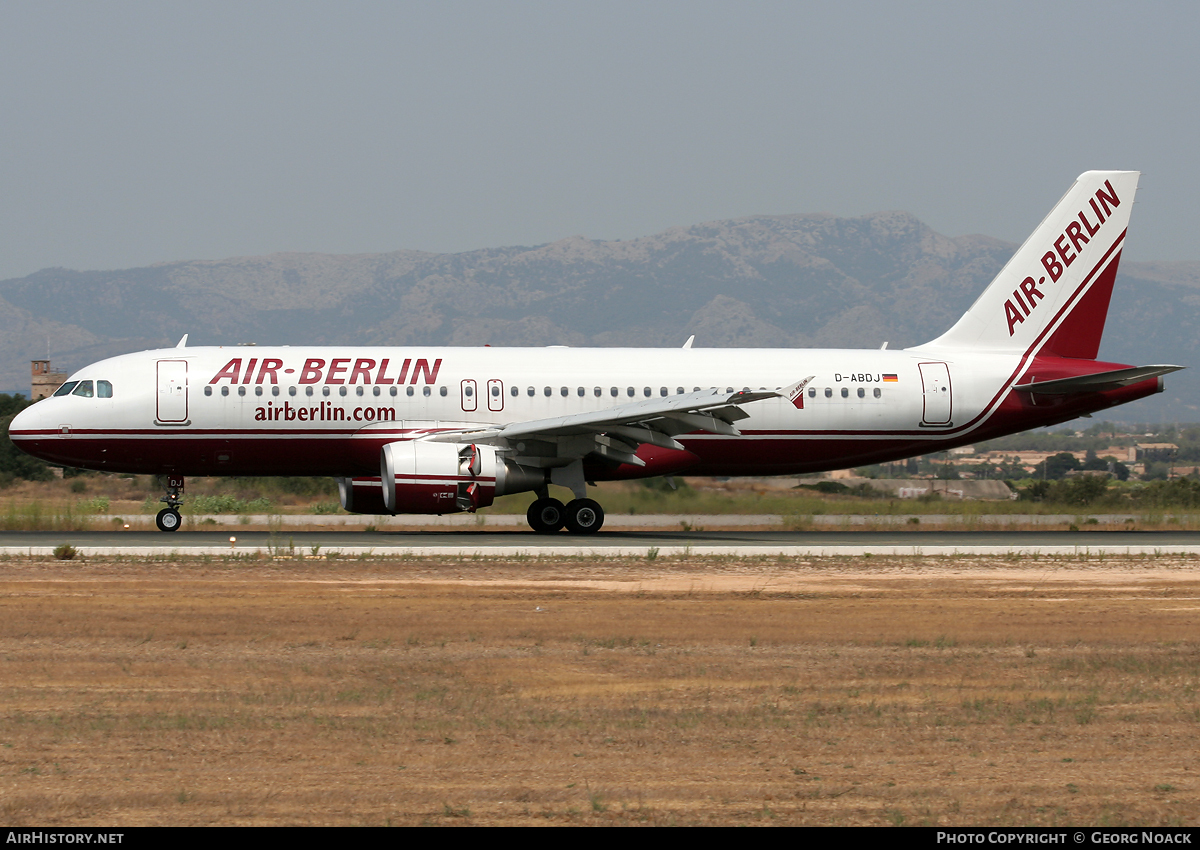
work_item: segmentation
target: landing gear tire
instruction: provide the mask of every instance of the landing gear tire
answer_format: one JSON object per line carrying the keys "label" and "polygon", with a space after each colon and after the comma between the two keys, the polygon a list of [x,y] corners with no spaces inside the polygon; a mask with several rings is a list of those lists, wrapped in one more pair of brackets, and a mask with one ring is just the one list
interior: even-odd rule
{"label": "landing gear tire", "polygon": [[547,498],[536,500],[529,508],[527,512],[527,520],[530,526],[536,533],[543,534],[555,533],[562,529],[567,520],[564,505],[556,499]]}
{"label": "landing gear tire", "polygon": [[169,508],[164,508],[157,514],[156,523],[159,530],[165,532],[173,532],[178,530],[181,524],[181,516],[176,510]]}
{"label": "landing gear tire", "polygon": [[565,508],[566,520],[566,526],[570,533],[578,535],[594,534],[600,530],[604,521],[604,511],[598,503],[590,499],[577,499],[570,502]]}

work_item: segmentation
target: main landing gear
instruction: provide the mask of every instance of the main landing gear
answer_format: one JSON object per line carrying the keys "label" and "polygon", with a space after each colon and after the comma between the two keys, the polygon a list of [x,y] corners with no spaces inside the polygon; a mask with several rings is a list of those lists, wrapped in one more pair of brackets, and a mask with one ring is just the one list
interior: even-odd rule
{"label": "main landing gear", "polygon": [[173,532],[178,530],[182,521],[178,508],[182,503],[182,496],[184,489],[184,476],[167,476],[166,496],[159,500],[166,503],[167,507],[159,511],[156,517],[156,524],[159,530],[165,532]]}
{"label": "main landing gear", "polygon": [[604,523],[604,510],[595,500],[583,498],[573,500],[564,506],[559,500],[543,496],[535,501],[527,511],[527,521],[534,531],[541,534],[556,533],[565,526],[571,534],[581,535],[597,533]]}

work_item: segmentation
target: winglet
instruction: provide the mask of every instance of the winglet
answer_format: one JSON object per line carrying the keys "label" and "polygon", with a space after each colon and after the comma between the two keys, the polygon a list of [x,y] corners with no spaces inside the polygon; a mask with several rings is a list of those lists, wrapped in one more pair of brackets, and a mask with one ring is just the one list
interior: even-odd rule
{"label": "winglet", "polygon": [[189,334],[185,333],[175,347],[179,349],[185,348],[186,346]]}
{"label": "winglet", "polygon": [[682,348],[686,350],[691,349],[696,335],[692,334],[683,345]]}
{"label": "winglet", "polygon": [[789,400],[796,409],[803,409],[803,393],[805,386],[816,376],[809,376],[805,378],[779,390],[777,394]]}

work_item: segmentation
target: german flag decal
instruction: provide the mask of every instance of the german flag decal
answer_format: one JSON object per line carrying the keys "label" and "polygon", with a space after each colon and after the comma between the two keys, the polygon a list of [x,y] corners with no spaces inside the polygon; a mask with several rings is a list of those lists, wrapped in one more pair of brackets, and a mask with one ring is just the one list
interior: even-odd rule
{"label": "german flag decal", "polygon": [[889,374],[886,373],[882,375],[882,381],[888,383],[893,383],[898,382],[898,378],[897,374],[893,373]]}

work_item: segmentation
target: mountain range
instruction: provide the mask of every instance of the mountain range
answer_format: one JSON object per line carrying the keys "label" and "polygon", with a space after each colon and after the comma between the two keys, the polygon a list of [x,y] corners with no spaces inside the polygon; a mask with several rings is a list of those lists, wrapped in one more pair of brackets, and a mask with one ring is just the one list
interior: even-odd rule
{"label": "mountain range", "polygon": [[[694,333],[697,347],[824,347],[901,348],[929,340],[954,324],[1017,247],[986,236],[943,237],[906,212],[884,212],[853,218],[816,214],[753,217],[681,227],[629,241],[596,241],[577,236],[538,246],[494,248],[451,254],[410,251],[354,255],[288,253],[210,261],[174,262],[118,271],[77,271],[55,268],[0,282],[0,386],[29,387],[28,360],[50,357],[56,369],[70,370],[117,353],[173,345],[187,332],[190,344],[292,344],[677,346]],[[1100,357],[1121,362],[1196,364],[1200,305],[1200,263],[1121,263]],[[1200,421],[1200,373],[1189,370],[1166,378],[1168,392],[1112,412],[1115,421]]]}

